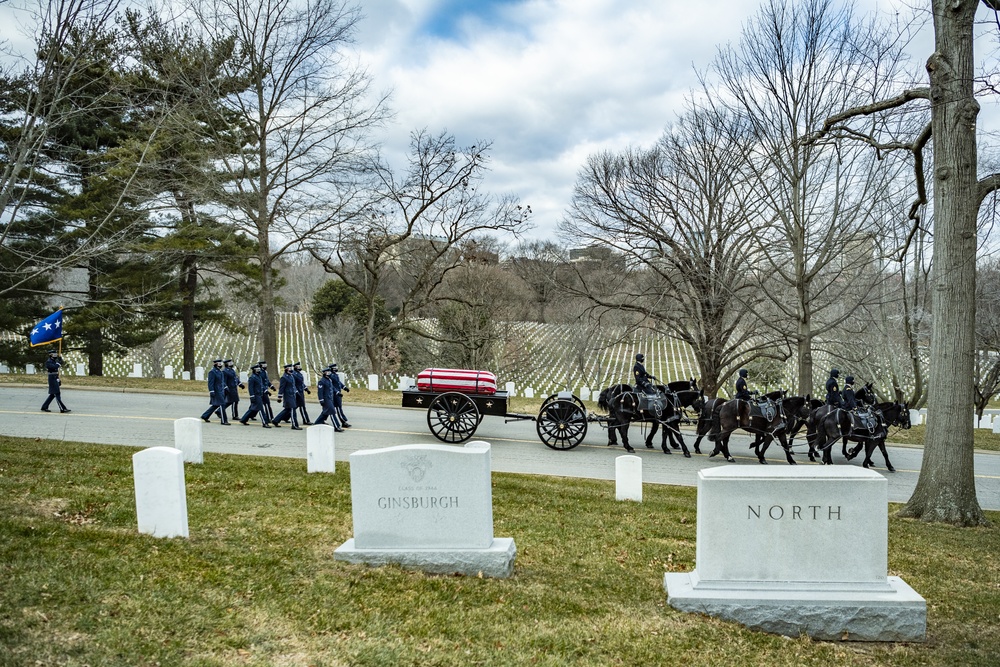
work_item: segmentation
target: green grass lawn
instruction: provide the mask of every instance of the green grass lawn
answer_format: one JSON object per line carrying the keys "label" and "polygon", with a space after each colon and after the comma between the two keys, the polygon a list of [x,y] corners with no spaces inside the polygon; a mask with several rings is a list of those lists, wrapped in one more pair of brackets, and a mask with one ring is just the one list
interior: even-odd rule
{"label": "green grass lawn", "polygon": [[332,552],[352,534],[348,467],[339,462],[337,475],[307,475],[304,460],[206,454],[204,465],[185,467],[191,538],[161,540],[137,534],[131,464],[134,449],[0,437],[0,665],[317,665],[787,665],[997,665],[1000,654],[1000,515],[991,512],[993,527],[964,529],[890,518],[889,567],[928,599],[928,642],[908,644],[830,643],[768,635],[666,606],[663,572],[692,570],[695,556],[695,489],[646,485],[643,504],[614,502],[614,482],[494,474],[495,535],[515,537],[519,551],[512,579],[431,576],[390,567],[377,569],[333,561]]}

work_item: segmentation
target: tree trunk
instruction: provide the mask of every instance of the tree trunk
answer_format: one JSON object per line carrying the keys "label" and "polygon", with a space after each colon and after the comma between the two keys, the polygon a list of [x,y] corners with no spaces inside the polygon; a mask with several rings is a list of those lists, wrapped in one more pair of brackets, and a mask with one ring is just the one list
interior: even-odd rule
{"label": "tree trunk", "polygon": [[195,359],[195,302],[198,276],[195,257],[189,256],[184,258],[181,269],[180,286],[182,297],[181,313],[182,325],[183,369],[187,371],[194,377]]}
{"label": "tree trunk", "polygon": [[277,349],[276,332],[276,318],[274,304],[274,283],[273,283],[271,258],[267,234],[263,234],[259,240],[259,259],[261,267],[260,318],[260,335],[263,352],[263,357],[267,362],[269,369],[275,369],[276,374],[280,369]]}
{"label": "tree trunk", "polygon": [[935,52],[928,61],[934,153],[934,182],[933,327],[930,350],[928,420],[920,475],[914,493],[900,515],[967,526],[986,522],[975,493],[972,428],[974,360],[977,182],[976,119],[980,108],[973,95],[973,20],[980,0],[933,0]]}
{"label": "tree trunk", "polygon": [[[93,376],[103,376],[103,329],[99,327],[89,329],[86,336],[86,351],[88,358],[88,375]],[[88,265],[88,295],[90,304],[97,304],[100,297],[100,287],[98,283],[99,272],[94,259]]]}
{"label": "tree trunk", "polygon": [[811,353],[813,336],[807,309],[800,318],[797,334],[797,367],[798,371],[797,384],[798,395],[804,396],[813,393],[813,362]]}

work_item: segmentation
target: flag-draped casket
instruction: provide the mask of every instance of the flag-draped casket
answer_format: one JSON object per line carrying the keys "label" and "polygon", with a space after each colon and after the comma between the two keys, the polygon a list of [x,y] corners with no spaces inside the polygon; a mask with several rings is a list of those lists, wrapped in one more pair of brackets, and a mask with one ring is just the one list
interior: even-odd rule
{"label": "flag-draped casket", "polygon": [[429,368],[420,372],[417,377],[417,388],[421,391],[439,392],[454,391],[470,394],[495,394],[497,390],[497,382],[495,374],[485,371],[458,369]]}

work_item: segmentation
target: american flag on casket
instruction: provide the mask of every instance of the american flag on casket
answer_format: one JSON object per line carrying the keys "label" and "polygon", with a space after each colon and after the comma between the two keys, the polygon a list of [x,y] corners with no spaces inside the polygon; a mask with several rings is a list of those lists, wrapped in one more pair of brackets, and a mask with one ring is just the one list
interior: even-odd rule
{"label": "american flag on casket", "polygon": [[497,382],[495,374],[485,371],[458,369],[428,368],[420,372],[417,377],[417,388],[421,391],[439,392],[456,391],[469,394],[495,394],[497,390]]}

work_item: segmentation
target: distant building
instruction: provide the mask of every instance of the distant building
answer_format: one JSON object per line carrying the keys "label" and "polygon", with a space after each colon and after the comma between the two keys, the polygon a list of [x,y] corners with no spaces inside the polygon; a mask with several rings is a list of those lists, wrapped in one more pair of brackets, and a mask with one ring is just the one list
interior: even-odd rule
{"label": "distant building", "polygon": [[610,261],[614,255],[612,248],[608,246],[594,244],[584,247],[574,248],[569,250],[569,258],[571,262],[591,261],[604,262]]}

